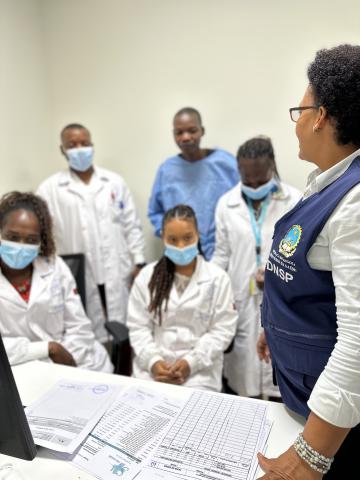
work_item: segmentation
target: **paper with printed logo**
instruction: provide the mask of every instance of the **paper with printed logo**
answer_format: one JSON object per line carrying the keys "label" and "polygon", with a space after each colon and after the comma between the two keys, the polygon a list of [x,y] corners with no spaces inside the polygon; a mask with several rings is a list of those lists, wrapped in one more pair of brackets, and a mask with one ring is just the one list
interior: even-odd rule
{"label": "paper with printed logo", "polygon": [[104,383],[82,382],[67,380],[61,380],[39,399],[25,409],[27,418],[35,444],[60,452],[72,453],[76,450],[99,421],[122,387]]}
{"label": "paper with printed logo", "polygon": [[75,465],[85,470],[97,478],[103,480],[114,480],[120,477],[124,480],[133,479],[141,469],[147,459],[156,447],[162,436],[176,419],[187,399],[181,399],[173,398],[149,389],[140,387],[130,387],[126,391],[121,392],[76,454],[71,460]]}

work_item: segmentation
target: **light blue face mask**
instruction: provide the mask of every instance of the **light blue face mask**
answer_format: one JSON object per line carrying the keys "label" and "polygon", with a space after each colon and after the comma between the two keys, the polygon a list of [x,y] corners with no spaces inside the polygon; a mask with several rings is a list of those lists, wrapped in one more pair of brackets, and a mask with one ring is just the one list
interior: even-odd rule
{"label": "light blue face mask", "polygon": [[198,254],[199,252],[197,243],[193,244],[183,248],[178,248],[168,244],[165,245],[164,255],[177,265],[185,266],[191,263]]}
{"label": "light blue face mask", "polygon": [[0,256],[3,262],[9,267],[13,269],[20,270],[25,268],[32,263],[34,259],[38,256],[40,245],[23,244],[16,242],[1,240],[0,251]]}
{"label": "light blue face mask", "polygon": [[276,189],[277,185],[276,181],[272,178],[266,183],[255,189],[248,186],[242,184],[241,187],[242,192],[249,198],[252,200],[259,200],[264,198],[272,191]]}
{"label": "light blue face mask", "polygon": [[93,162],[94,150],[92,146],[87,146],[89,147],[84,147],[74,148],[66,150],[66,155],[68,159],[71,168],[77,171],[84,172],[90,168]]}

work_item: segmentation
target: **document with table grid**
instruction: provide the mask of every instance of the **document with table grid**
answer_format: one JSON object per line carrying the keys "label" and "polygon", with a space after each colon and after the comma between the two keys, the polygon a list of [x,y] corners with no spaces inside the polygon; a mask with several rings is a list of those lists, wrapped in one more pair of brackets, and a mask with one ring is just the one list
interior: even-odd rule
{"label": "document with table grid", "polygon": [[136,476],[136,480],[179,479],[190,480],[195,479],[222,480],[226,479],[247,480],[256,478],[257,466],[257,452],[264,451],[271,426],[267,418],[267,407],[265,403],[229,395],[218,395],[201,391],[196,391],[191,396],[174,423],[163,437],[156,449],[141,472]]}

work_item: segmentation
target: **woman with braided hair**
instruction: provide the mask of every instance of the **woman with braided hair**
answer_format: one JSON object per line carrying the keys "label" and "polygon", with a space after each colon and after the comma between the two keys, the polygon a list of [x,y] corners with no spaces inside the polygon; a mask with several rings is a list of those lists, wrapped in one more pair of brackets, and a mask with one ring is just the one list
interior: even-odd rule
{"label": "woman with braided hair", "polygon": [[113,370],[107,354],[103,346],[95,340],[90,321],[86,316],[71,273],[61,258],[55,255],[55,245],[53,237],[51,218],[45,201],[32,193],[23,193],[14,191],[3,196],[0,201],[0,228],[1,234],[0,257],[0,330],[10,362],[12,365],[32,360],[50,360],[56,363],[109,372]]}
{"label": "woman with braided hair", "polygon": [[184,205],[178,205],[165,213],[162,224],[162,239],[164,243],[164,253],[160,260],[145,267],[136,278],[129,299],[127,324],[130,331],[130,341],[135,353],[133,372],[135,377],[175,384],[220,391],[223,362],[223,353],[230,343],[235,333],[237,315],[234,306],[229,276],[217,266],[209,263],[202,256],[196,217],[191,207]]}

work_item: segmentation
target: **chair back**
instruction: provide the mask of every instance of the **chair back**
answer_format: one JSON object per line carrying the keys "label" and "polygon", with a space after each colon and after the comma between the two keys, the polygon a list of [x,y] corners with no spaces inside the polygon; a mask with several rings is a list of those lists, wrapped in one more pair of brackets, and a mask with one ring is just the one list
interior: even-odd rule
{"label": "chair back", "polygon": [[[112,337],[111,344],[111,359],[114,366],[114,373],[122,375],[130,376],[132,369],[132,353],[129,338],[128,328],[126,326],[115,321],[108,321],[106,317],[104,326],[111,336]],[[75,279],[79,295],[86,312],[86,295],[85,272],[85,254],[67,254],[61,256],[70,269]],[[99,290],[99,295],[104,309],[104,313],[107,314],[105,289],[103,285]]]}
{"label": "chair back", "polygon": [[71,254],[59,255],[65,262],[70,269],[75,279],[76,284],[78,292],[80,296],[83,306],[86,312],[86,292],[85,269],[85,255],[81,253],[77,253],[75,254]]}

